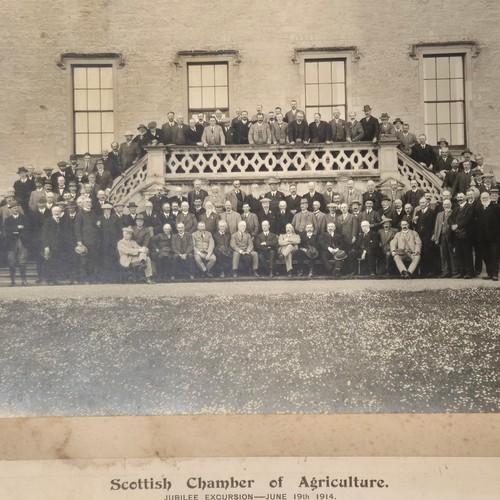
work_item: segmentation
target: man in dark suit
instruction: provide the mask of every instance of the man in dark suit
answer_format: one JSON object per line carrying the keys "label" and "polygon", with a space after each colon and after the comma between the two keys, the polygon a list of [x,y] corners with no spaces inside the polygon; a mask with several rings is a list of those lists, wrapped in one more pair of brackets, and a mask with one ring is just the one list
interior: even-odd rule
{"label": "man in dark suit", "polygon": [[230,124],[230,119],[228,118],[223,118],[221,125],[225,138],[225,144],[227,145],[236,144],[237,142],[237,135],[235,130]]}
{"label": "man in dark suit", "polygon": [[473,220],[474,210],[472,205],[467,203],[465,193],[459,192],[456,197],[458,205],[453,211],[449,218],[449,224],[453,233],[453,239],[455,246],[455,254],[457,274],[453,277],[469,279],[474,277],[474,271],[472,245],[472,238],[474,229],[473,224]]}
{"label": "man in dark suit", "polygon": [[309,124],[309,137],[310,143],[328,143],[331,139],[331,133],[330,128],[327,122],[322,120],[320,113],[315,113],[313,122]]}
{"label": "man in dark suit", "polygon": [[44,258],[47,260],[47,283],[54,285],[58,284],[61,274],[64,251],[63,226],[61,219],[62,213],[62,209],[56,206],[52,208],[52,216],[47,218],[43,227],[41,237],[41,246]]}
{"label": "man in dark suit", "polygon": [[346,142],[347,138],[347,132],[346,121],[340,118],[340,110],[334,108],[333,113],[333,119],[329,122],[330,132],[330,141],[335,142]]}
{"label": "man in dark suit", "polygon": [[262,231],[254,238],[254,249],[257,251],[259,259],[259,269],[273,278],[274,264],[278,248],[278,238],[276,234],[271,232],[269,222],[266,220],[261,223]]}
{"label": "man in dark suit", "polygon": [[264,221],[268,221],[270,225],[270,231],[276,235],[277,228],[276,230],[277,223],[276,218],[276,214],[271,208],[271,200],[268,198],[263,198],[259,201],[261,202],[261,206],[260,210],[256,214],[258,218],[260,226]]}
{"label": "man in dark suit", "polygon": [[218,230],[213,234],[214,244],[214,254],[216,257],[216,267],[219,277],[223,278],[230,275],[232,267],[232,257],[233,251],[230,244],[231,240],[231,235],[227,228],[227,222],[221,219],[218,224]]}
{"label": "man in dark suit", "polygon": [[208,194],[207,190],[202,189],[202,183],[200,179],[195,179],[193,182],[193,189],[187,193],[187,200],[191,209],[194,207],[194,199],[200,199],[203,203]]}
{"label": "man in dark suit", "polygon": [[78,247],[86,247],[87,251],[80,255],[80,277],[87,283],[95,283],[97,279],[97,273],[100,266],[100,259],[99,248],[101,232],[100,231],[100,223],[96,214],[92,209],[92,200],[88,198],[83,201],[83,209],[76,214],[74,229]]}
{"label": "man in dark suit", "polygon": [[162,132],[160,128],[157,128],[157,124],[154,120],[148,124],[147,137],[148,142],[146,143],[149,145],[156,145],[161,142],[162,142]]}
{"label": "man in dark suit", "polygon": [[459,172],[459,163],[458,159],[452,159],[451,166],[450,170],[445,171],[443,181],[442,187],[445,189],[452,189],[456,179]]}
{"label": "man in dark suit", "polygon": [[[103,149],[102,154],[102,161],[104,165],[105,170],[110,173],[113,180],[122,175],[122,171],[119,165],[118,159],[115,155],[111,155],[107,149]],[[88,181],[88,179],[81,179],[77,181],[79,184],[84,183]],[[82,174],[82,178],[84,177]]]}
{"label": "man in dark suit", "polygon": [[288,188],[290,192],[290,195],[286,196],[285,199],[289,211],[294,215],[300,211],[300,204],[302,197],[297,194],[297,184],[293,182],[290,183]]}
{"label": "man in dark suit", "polygon": [[412,179],[410,182],[410,187],[411,189],[407,191],[403,196],[402,200],[404,206],[408,203],[415,207],[419,206],[420,199],[425,195],[424,191],[418,187],[418,183],[416,179]]}
{"label": "man in dark suit", "polygon": [[472,160],[472,154],[473,154],[469,148],[466,148],[462,153],[463,160],[460,162],[459,167],[460,170],[464,169],[466,163],[470,163],[470,168],[473,169],[477,167],[478,165],[476,161]]}
{"label": "man in dark suit", "polygon": [[97,160],[96,165],[96,170],[95,174],[96,178],[96,190],[99,191],[99,190],[106,191],[107,189],[112,187],[113,182],[113,178],[110,172],[106,170],[104,164],[102,160]]}
{"label": "man in dark suit", "polygon": [[318,247],[318,236],[315,232],[315,228],[312,223],[306,225],[304,232],[299,235],[301,239],[298,250],[295,254],[295,256],[299,262],[299,267],[298,276],[302,276],[304,272],[304,264],[307,264],[309,270],[308,277],[310,278],[314,276],[314,260],[319,256]]}
{"label": "man in dark suit", "polygon": [[[326,232],[319,235],[318,240],[318,247],[319,253],[323,266],[328,274],[332,274],[336,276],[340,275],[343,260],[338,260],[334,258],[341,250],[345,252],[347,246],[344,238],[341,232],[336,231],[335,223],[331,222],[327,224]],[[335,263],[330,262],[333,258]]]}
{"label": "man in dark suit", "polygon": [[141,151],[140,146],[136,143],[132,141],[133,135],[132,131],[127,131],[125,134],[126,141],[120,145],[119,152],[119,162],[123,172],[127,171],[141,155]]}
{"label": "man in dark suit", "polygon": [[172,243],[172,228],[169,224],[165,224],[162,229],[162,231],[155,235],[150,241],[151,259],[155,263],[156,273],[160,281],[166,281],[168,278],[175,279],[173,275],[172,260],[173,256]]}
{"label": "man in dark suit", "polygon": [[280,235],[286,233],[286,225],[292,222],[293,218],[293,214],[291,212],[288,208],[286,200],[279,201],[278,209],[276,213],[276,234]]}
{"label": "man in dark suit", "polygon": [[15,181],[13,186],[15,191],[15,196],[21,205],[25,213],[29,210],[29,205],[30,197],[32,192],[35,188],[34,182],[29,181],[27,177],[28,171],[26,167],[23,166],[18,169],[18,175],[21,177],[16,181]]}
{"label": "man in dark suit", "polygon": [[298,113],[304,113],[304,112],[298,109],[297,106],[297,102],[295,99],[291,101],[291,109],[286,113],[284,117],[284,121],[289,124],[295,120],[297,116]]}
{"label": "man in dark suit", "polygon": [[23,286],[29,285],[26,278],[26,264],[28,257],[28,251],[29,237],[27,229],[27,217],[21,213],[21,207],[18,201],[13,199],[10,204],[10,209],[11,215],[5,218],[3,229],[5,236],[5,245],[7,252],[7,260],[9,267],[11,282],[11,286],[15,286],[16,268],[18,266]]}
{"label": "man in dark suit", "polygon": [[420,134],[418,137],[418,143],[413,146],[410,155],[412,159],[419,163],[428,170],[433,171],[434,166],[436,163],[436,156],[434,148],[426,143],[426,138],[425,134]]}
{"label": "man in dark suit", "polygon": [[141,157],[145,155],[146,153],[144,146],[148,146],[149,137],[147,133],[147,128],[144,124],[140,124],[136,129],[140,132],[133,138],[132,142],[136,143],[139,147],[140,151],[140,155]]}
{"label": "man in dark suit", "polygon": [[174,128],[176,127],[176,123],[174,119],[175,115],[174,111],[167,112],[167,122],[164,123],[161,128],[161,141],[164,145],[173,144],[173,138]]}
{"label": "man in dark suit", "polygon": [[174,189],[174,195],[169,198],[169,202],[171,205],[171,207],[174,202],[178,202],[179,208],[183,202],[188,202],[188,200],[187,196],[183,195],[183,193],[182,188],[179,186]]}
{"label": "man in dark suit", "polygon": [[273,212],[277,211],[279,204],[279,202],[285,200],[286,197],[284,193],[278,190],[279,180],[275,177],[271,177],[268,181],[268,183],[270,190],[264,194],[264,198],[269,198],[271,201],[270,207]]}
{"label": "man in dark suit", "polygon": [[241,118],[233,127],[235,131],[235,138],[237,144],[249,144],[248,136],[251,123],[248,118],[248,111],[242,111]]}
{"label": "man in dark suit", "polygon": [[434,233],[435,222],[436,218],[434,210],[429,206],[425,197],[422,197],[419,201],[419,207],[415,210],[413,218],[413,225],[414,229],[418,234],[421,240],[422,245],[420,265],[421,265],[421,275],[432,277],[439,273],[439,256],[437,253],[437,249],[433,242],[432,237]]}
{"label": "man in dark suit", "polygon": [[454,246],[452,240],[452,232],[448,220],[452,212],[452,203],[450,199],[444,199],[442,203],[443,210],[436,214],[436,220],[432,240],[439,248],[441,259],[441,273],[440,278],[449,278],[456,274],[455,264],[453,252],[454,252]]}
{"label": "man in dark suit", "polygon": [[201,138],[204,130],[196,126],[195,120],[192,117],[189,121],[189,125],[185,131],[186,143],[188,145],[196,145],[201,143]]}
{"label": "man in dark suit", "polygon": [[156,226],[155,231],[156,235],[162,231],[165,224],[170,224],[173,233],[177,233],[176,224],[176,217],[171,211],[171,207],[170,203],[166,202],[162,205],[162,208],[158,215],[159,219],[159,224]]}
{"label": "man in dark suit", "polygon": [[360,122],[363,128],[363,141],[370,141],[376,143],[378,139],[380,132],[380,128],[379,121],[371,115],[372,109],[369,105],[365,105],[363,109],[365,116]]}
{"label": "man in dark suit", "polygon": [[289,124],[288,129],[288,136],[290,145],[299,144],[309,144],[309,128],[307,122],[304,117],[304,113],[300,111],[296,114],[296,119]]}
{"label": "man in dark suit", "polygon": [[453,157],[449,151],[448,147],[443,147],[440,151],[440,155],[436,157],[436,162],[434,168],[434,173],[443,180],[446,172],[452,168]]}
{"label": "man in dark suit", "polygon": [[489,192],[483,192],[480,196],[481,206],[479,210],[479,217],[478,224],[479,228],[478,233],[479,239],[481,243],[483,257],[486,267],[487,276],[483,279],[491,279],[498,282],[499,266],[500,228],[499,219],[500,221],[500,206],[491,203],[491,198]]}
{"label": "man in dark suit", "polygon": [[30,253],[34,257],[37,267],[37,284],[47,280],[47,262],[42,254],[43,250],[42,245],[42,230],[45,223],[52,215],[50,211],[46,209],[46,198],[39,198],[36,210],[30,211],[28,216],[29,222],[29,231],[30,235],[29,242]]}
{"label": "man in dark suit", "polygon": [[353,261],[360,259],[362,264],[367,263],[367,270],[371,277],[376,274],[376,262],[380,252],[380,240],[377,232],[371,229],[368,221],[365,220],[361,222],[361,231],[357,238],[353,248],[349,253],[349,255],[351,262],[351,266],[355,265]]}
{"label": "man in dark suit", "polygon": [[159,216],[154,210],[152,201],[145,201],[145,209],[143,213],[144,221],[144,227],[152,228],[154,233],[161,231],[161,225]]}
{"label": "man in dark suit", "polygon": [[176,122],[176,124],[173,128],[172,133],[172,140],[173,144],[178,145],[187,145],[187,132],[189,127],[185,124],[182,115],[178,115]]}
{"label": "man in dark suit", "polygon": [[99,218],[100,224],[101,239],[100,250],[101,256],[100,269],[98,274],[98,278],[101,283],[112,283],[118,281],[118,273],[119,267],[117,247],[118,242],[122,239],[122,227],[116,215],[112,213],[113,206],[109,203],[105,203],[102,208],[102,214]]}
{"label": "man in dark suit", "polygon": [[308,182],[308,192],[302,197],[308,201],[308,210],[312,212],[313,210],[313,201],[320,201],[320,210],[326,214],[326,206],[324,196],[320,193],[316,191],[316,186],[315,182]]}
{"label": "man in dark suit", "polygon": [[459,171],[456,176],[452,187],[451,188],[452,197],[456,197],[457,193],[461,192],[462,193],[466,193],[467,189],[470,187],[472,178],[472,171],[470,162],[465,162],[463,170]]}
{"label": "man in dark suit", "polygon": [[365,204],[365,210],[361,212],[360,217],[360,222],[365,221],[369,222],[370,229],[375,230],[375,231],[379,229],[381,221],[381,217],[379,212],[373,209],[373,200],[367,200]]}
{"label": "man in dark suit", "polygon": [[370,200],[373,202],[373,210],[379,211],[381,207],[381,198],[382,196],[380,192],[375,190],[375,185],[374,181],[370,180],[367,183],[367,191],[362,194],[362,201],[363,211],[366,207],[366,202]]}

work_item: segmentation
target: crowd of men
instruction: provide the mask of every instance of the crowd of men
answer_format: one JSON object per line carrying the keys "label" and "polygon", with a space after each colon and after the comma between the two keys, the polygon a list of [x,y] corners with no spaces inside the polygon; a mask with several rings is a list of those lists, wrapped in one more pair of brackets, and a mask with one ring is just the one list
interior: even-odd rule
{"label": "crowd of men", "polygon": [[480,164],[470,168],[471,160],[467,150],[458,164],[456,180],[445,189],[437,202],[412,179],[410,190],[403,190],[404,184],[394,179],[380,192],[371,180],[366,183],[366,190],[359,190],[353,180],[348,180],[346,189],[338,192],[333,182],[326,182],[324,191],[320,193],[314,182],[309,182],[305,193],[299,194],[295,183],[288,184],[289,194],[280,191],[278,178],[269,178],[267,188],[254,183],[247,194],[236,179],[228,192],[221,192],[219,184],[211,184],[205,191],[200,180],[194,181],[193,189],[186,193],[179,187],[159,186],[156,194],[137,203],[111,204],[108,200],[109,190],[119,170],[114,171],[102,161],[86,165],[71,158],[70,163],[60,162],[57,171],[36,172],[31,168],[19,167],[19,178],[0,204],[3,245],[13,287],[19,274],[22,285],[27,285],[26,264],[32,258],[37,266],[37,283],[109,283],[141,278],[150,283],[181,279],[250,276],[313,276],[319,272],[336,278],[360,273],[370,276],[385,275],[468,278],[479,276],[485,264],[487,279],[498,280],[500,229],[500,211],[498,193],[491,174],[485,173]]}

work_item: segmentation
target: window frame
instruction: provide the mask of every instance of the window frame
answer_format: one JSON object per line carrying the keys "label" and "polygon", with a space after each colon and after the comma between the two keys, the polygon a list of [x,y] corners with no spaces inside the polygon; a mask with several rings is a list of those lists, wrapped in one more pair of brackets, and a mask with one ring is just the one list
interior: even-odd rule
{"label": "window frame", "polygon": [[228,109],[227,114],[230,119],[234,108],[234,98],[233,89],[234,75],[237,68],[241,61],[238,51],[234,50],[204,51],[181,51],[177,53],[174,62],[175,66],[181,71],[182,107],[187,124],[190,118],[189,108],[188,64],[216,64],[223,63],[227,64],[228,76]]}
{"label": "window frame", "polygon": [[[201,113],[207,114],[210,112],[215,112],[217,108],[229,115],[230,110],[229,105],[229,94],[230,90],[229,73],[229,63],[225,61],[197,62],[190,61],[186,62],[187,100],[187,113],[188,121],[191,117],[190,113],[191,113],[190,109],[195,110],[198,108],[190,108],[189,106],[190,102],[189,93],[190,89],[189,80],[189,68],[192,66],[224,66],[227,71],[227,107],[216,106],[215,109],[211,108],[200,108],[195,112],[198,113],[203,112]],[[203,85],[199,88],[204,89]],[[214,89],[217,86],[214,84]],[[206,118],[208,122],[208,115]]]}
{"label": "window frame", "polygon": [[[117,69],[123,67],[124,63],[120,56],[112,55],[108,57],[94,56],[91,55],[87,56],[61,57],[63,64],[59,64],[60,69],[67,70],[67,129],[69,132],[68,143],[70,150],[70,154],[76,154],[76,143],[74,99],[73,70],[74,67],[85,67],[110,66],[112,70],[113,94],[113,115],[114,141],[116,141],[119,121],[118,112],[118,103],[117,99],[118,93],[118,80]],[[78,153],[77,157],[84,157]],[[107,146],[103,144],[103,149]]]}
{"label": "window frame", "polygon": [[[306,61],[337,60],[344,60],[345,68],[345,101],[346,118],[350,111],[354,109],[355,105],[355,101],[353,93],[354,83],[356,77],[357,65],[353,64],[359,60],[359,55],[356,47],[341,47],[337,48],[311,49],[296,49],[292,61],[298,65],[298,69],[300,81],[300,94],[297,98],[299,102],[297,107],[306,110],[306,92],[305,65]],[[329,122],[332,118],[322,116],[322,120]]]}
{"label": "window frame", "polygon": [[410,55],[412,58],[418,60],[419,98],[420,106],[419,127],[419,131],[425,131],[425,121],[424,60],[426,56],[431,57],[444,57],[463,56],[463,62],[464,104],[464,145],[450,145],[451,150],[460,150],[467,147],[471,147],[471,137],[472,123],[474,122],[472,101],[473,91],[473,65],[472,58],[477,57],[479,52],[475,42],[461,42],[459,43],[451,42],[440,44],[418,44],[413,46]]}

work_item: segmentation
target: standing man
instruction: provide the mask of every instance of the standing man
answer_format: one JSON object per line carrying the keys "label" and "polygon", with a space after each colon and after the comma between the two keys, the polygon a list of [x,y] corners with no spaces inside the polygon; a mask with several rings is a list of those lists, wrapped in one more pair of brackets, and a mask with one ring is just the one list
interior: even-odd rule
{"label": "standing man", "polygon": [[56,206],[52,208],[52,216],[47,219],[43,227],[41,237],[41,246],[44,258],[47,262],[47,280],[48,284],[55,285],[59,284],[59,280],[61,272],[64,268],[63,264],[64,256],[64,249],[63,224],[61,220],[62,212],[61,208]]}
{"label": "standing man", "polygon": [[346,124],[345,131],[346,129],[346,138],[347,142],[357,142],[363,140],[364,136],[364,131],[363,127],[359,121],[357,121],[355,112],[349,112],[349,120]]}
{"label": "standing man", "polygon": [[365,105],[363,109],[365,116],[360,122],[363,128],[364,134],[363,140],[377,143],[380,132],[380,126],[378,120],[372,116],[372,109],[369,105]]}
{"label": "standing man", "polygon": [[26,277],[26,264],[28,256],[28,244],[27,219],[25,215],[21,213],[21,207],[18,201],[14,199],[10,204],[10,209],[11,215],[6,217],[4,222],[5,244],[7,252],[7,260],[9,267],[11,282],[11,286],[15,286],[16,268],[18,266],[21,277],[23,287],[28,285]]}
{"label": "standing man", "polygon": [[256,116],[256,120],[254,124],[253,122],[249,128],[248,139],[249,144],[253,144],[258,145],[266,144],[270,145],[272,142],[272,135],[271,130],[268,124],[264,122],[264,116],[262,112],[258,112]]}
{"label": "standing man", "polygon": [[458,205],[450,215],[449,222],[453,235],[455,247],[455,254],[457,274],[452,277],[457,278],[462,278],[469,279],[474,277],[473,253],[472,248],[472,238],[474,230],[473,224],[474,210],[473,205],[468,203],[464,193],[460,192],[456,195]]}
{"label": "standing man", "polygon": [[205,147],[212,146],[225,146],[225,138],[224,133],[221,126],[216,123],[216,117],[212,114],[209,119],[209,125],[205,128],[203,132],[201,141]]}
{"label": "standing man", "polygon": [[451,227],[449,223],[449,219],[452,212],[452,205],[451,200],[445,199],[442,204],[443,210],[437,213],[432,240],[439,248],[441,259],[441,272],[440,278],[449,278],[456,274],[454,255],[454,247],[452,239],[452,234]]}
{"label": "standing man", "polygon": [[261,270],[272,278],[273,276],[274,264],[278,248],[278,236],[270,231],[270,225],[267,220],[262,222],[262,231],[256,236],[254,245],[259,257],[259,266]]}
{"label": "standing man", "polygon": [[161,142],[165,145],[173,144],[173,140],[174,128],[176,127],[176,123],[174,119],[175,115],[174,111],[167,112],[167,121],[162,126],[161,131],[161,135],[162,139]]}
{"label": "standing man", "polygon": [[307,122],[304,118],[304,114],[302,111],[298,111],[296,115],[296,119],[289,124],[288,129],[288,136],[290,145],[299,144],[309,144],[309,130]]}
{"label": "standing man", "polygon": [[309,137],[311,143],[329,143],[331,139],[331,132],[329,126],[327,122],[322,120],[320,113],[314,113],[314,120],[309,126]]}
{"label": "standing man", "polygon": [[241,184],[239,180],[233,180],[233,189],[226,194],[226,201],[230,201],[234,211],[235,211],[241,214],[242,210],[243,203],[246,198],[246,193],[240,188]]}
{"label": "standing man", "polygon": [[284,121],[289,124],[295,120],[297,116],[297,113],[304,113],[304,112],[298,109],[297,106],[297,100],[293,99],[290,104],[291,104],[291,108],[286,114],[284,118]]}
{"label": "standing man", "polygon": [[137,143],[133,142],[133,134],[131,131],[127,131],[125,134],[126,141],[120,145],[118,154],[119,158],[119,163],[123,171],[126,172],[135,162],[140,156],[141,152],[140,147]]}
{"label": "standing man", "polygon": [[330,140],[333,142],[346,142],[347,138],[347,133],[348,129],[345,120],[340,118],[340,109],[333,109],[333,119],[329,122],[330,128]]}
{"label": "standing man", "polygon": [[436,156],[434,148],[426,143],[426,138],[425,134],[420,134],[418,137],[418,143],[414,145],[411,151],[411,158],[418,162],[425,168],[430,171],[433,171],[434,166],[436,163]]}

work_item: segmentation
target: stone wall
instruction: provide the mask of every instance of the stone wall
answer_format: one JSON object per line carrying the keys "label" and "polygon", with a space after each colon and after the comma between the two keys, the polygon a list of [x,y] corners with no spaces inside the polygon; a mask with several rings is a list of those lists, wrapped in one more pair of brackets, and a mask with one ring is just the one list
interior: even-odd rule
{"label": "stone wall", "polygon": [[257,103],[262,103],[266,111],[280,104],[286,111],[292,98],[301,96],[303,92],[298,65],[292,62],[295,48],[357,46],[360,57],[352,66],[352,100],[348,106],[360,114],[363,104],[370,103],[377,117],[383,112],[402,117],[417,128],[421,118],[418,78],[418,62],[409,56],[412,45],[419,42],[476,41],[481,53],[472,60],[473,90],[469,109],[472,117],[469,147],[484,154],[487,163],[500,172],[495,154],[496,140],[499,135],[497,82],[500,78],[500,58],[499,1],[481,0],[472,3],[461,0],[419,0],[372,2],[353,0],[349,2],[322,0],[308,2],[255,0],[251,2],[215,0],[209,2],[175,0],[154,2],[114,0],[24,0],[20,2],[2,2],[3,22],[1,41],[0,114],[3,123],[0,132],[0,147],[3,154],[0,182],[0,193],[16,179],[15,171],[21,164],[32,164],[39,168],[67,159],[73,148],[69,127],[71,97],[68,93],[69,70],[61,70],[56,64],[63,53],[122,53],[126,66],[116,70],[117,94],[117,139],[121,140],[124,131],[151,120],[163,123],[169,109],[186,114],[183,70],[174,64],[176,51],[232,49],[240,51],[241,63],[232,67],[232,103],[253,112]]}

